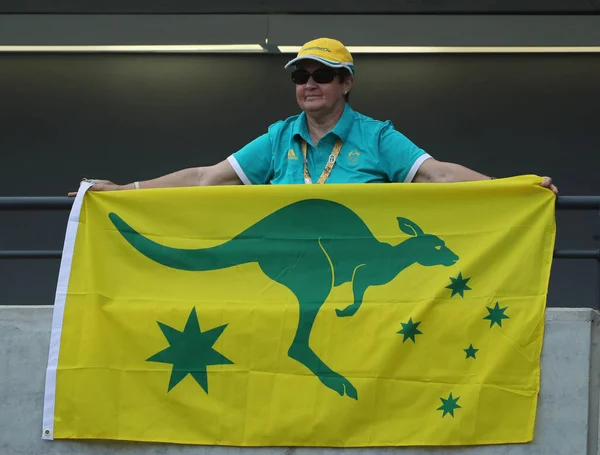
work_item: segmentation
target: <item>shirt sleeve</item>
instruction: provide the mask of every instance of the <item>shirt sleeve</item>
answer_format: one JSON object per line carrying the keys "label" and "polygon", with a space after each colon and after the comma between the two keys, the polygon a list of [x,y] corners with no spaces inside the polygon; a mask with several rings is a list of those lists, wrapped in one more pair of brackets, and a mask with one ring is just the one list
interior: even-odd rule
{"label": "shirt sleeve", "polygon": [[391,122],[387,121],[381,131],[379,137],[379,149],[380,159],[391,182],[411,182],[416,174],[421,164],[431,156],[412,142],[405,136],[394,128]]}
{"label": "shirt sleeve", "polygon": [[238,151],[228,157],[229,162],[240,179],[245,184],[264,184],[269,183],[273,175],[272,145],[269,133],[265,133],[246,145]]}

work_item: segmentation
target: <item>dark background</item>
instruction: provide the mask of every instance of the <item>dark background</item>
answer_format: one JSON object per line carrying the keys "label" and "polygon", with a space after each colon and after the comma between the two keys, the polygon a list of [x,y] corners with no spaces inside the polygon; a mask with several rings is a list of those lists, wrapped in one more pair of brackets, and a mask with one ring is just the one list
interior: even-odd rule
{"label": "dark background", "polygon": [[217,2],[202,0],[113,0],[93,1],[71,0],[0,0],[0,13],[75,13],[86,14],[99,13],[146,14],[169,13],[344,13],[446,14],[451,13],[537,13],[600,13],[600,0],[368,0],[302,0],[221,0]]}
{"label": "dark background", "polygon": [[[0,54],[0,196],[61,196],[77,188],[81,177],[105,178],[121,183],[147,179],[190,166],[210,165],[222,159],[265,131],[268,125],[298,112],[292,84],[283,67],[289,55],[220,55]],[[456,162],[497,177],[532,173],[552,176],[563,195],[600,195],[600,54],[519,54],[356,55],[357,75],[350,102],[354,109],[380,120],[390,119],[403,133],[438,159]],[[45,305],[53,303],[59,260],[5,260],[0,262],[1,304]],[[67,212],[0,213],[0,249],[62,249]],[[554,260],[548,304],[552,306],[596,307],[597,270],[594,260]],[[559,212],[557,218],[558,229],[557,248],[598,248],[592,237],[598,212]]]}

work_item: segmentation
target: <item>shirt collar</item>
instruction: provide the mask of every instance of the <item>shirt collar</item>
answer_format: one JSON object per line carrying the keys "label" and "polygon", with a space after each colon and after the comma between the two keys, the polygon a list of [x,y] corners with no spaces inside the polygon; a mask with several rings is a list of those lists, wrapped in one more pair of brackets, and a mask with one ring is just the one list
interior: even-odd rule
{"label": "shirt collar", "polygon": [[[342,142],[346,142],[352,126],[353,115],[354,113],[353,109],[346,102],[342,115],[333,129],[327,134],[334,134],[342,140]],[[293,137],[299,136],[298,135],[308,143],[311,143],[310,136],[308,130],[305,112],[302,112],[294,122],[293,131]]]}
{"label": "shirt collar", "polygon": [[299,136],[307,142],[307,143],[311,143],[309,132],[308,132],[306,116],[305,112],[302,112],[297,118],[294,123],[293,130],[293,137]]}
{"label": "shirt collar", "polygon": [[341,117],[331,132],[340,138],[344,143],[346,142],[352,126],[353,120],[353,114],[354,112],[350,106],[346,102],[344,110]]}

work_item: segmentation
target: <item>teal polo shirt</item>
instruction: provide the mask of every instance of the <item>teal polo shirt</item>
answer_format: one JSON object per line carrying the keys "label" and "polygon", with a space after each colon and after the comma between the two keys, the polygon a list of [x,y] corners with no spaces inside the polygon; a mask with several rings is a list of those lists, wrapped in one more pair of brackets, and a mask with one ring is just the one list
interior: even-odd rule
{"label": "teal polo shirt", "polygon": [[325,166],[338,138],[342,140],[342,148],[326,183],[360,183],[411,182],[420,166],[430,155],[418,147],[402,134],[396,130],[390,121],[378,121],[356,112],[346,103],[342,116],[335,127],[320,140],[318,144],[313,144],[309,136],[305,112],[272,124],[265,133],[228,157],[228,161],[244,184],[304,184],[304,168],[302,146],[302,138],[308,143],[307,154],[308,167],[313,184],[317,182]]}

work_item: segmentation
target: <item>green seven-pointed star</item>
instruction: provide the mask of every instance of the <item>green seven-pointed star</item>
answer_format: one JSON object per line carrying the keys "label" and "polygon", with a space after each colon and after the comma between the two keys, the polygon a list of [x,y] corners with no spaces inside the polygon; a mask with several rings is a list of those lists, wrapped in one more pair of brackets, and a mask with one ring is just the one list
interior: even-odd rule
{"label": "green seven-pointed star", "polygon": [[500,327],[502,327],[502,319],[507,319],[510,317],[506,315],[505,316],[504,311],[509,307],[499,308],[499,304],[497,301],[494,308],[486,307],[489,313],[484,319],[490,320],[490,328],[496,323]]}
{"label": "green seven-pointed star", "polygon": [[462,278],[462,272],[459,273],[457,278],[449,277],[452,283],[445,287],[452,290],[451,298],[456,294],[458,294],[464,298],[464,291],[469,290],[473,290],[467,286],[467,282],[472,278]]}
{"label": "green seven-pointed star", "polygon": [[466,359],[470,358],[471,356],[474,360],[476,357],[476,353],[479,349],[474,348],[472,344],[470,344],[469,348],[463,349],[466,353]]}
{"label": "green seven-pointed star", "polygon": [[459,397],[453,398],[453,397],[451,392],[448,399],[439,398],[443,403],[440,408],[437,408],[437,410],[442,410],[443,412],[442,419],[446,414],[450,414],[454,418],[454,410],[462,407],[456,403],[461,398]]}
{"label": "green seven-pointed star", "polygon": [[207,365],[232,364],[234,363],[218,352],[212,347],[224,330],[227,324],[202,332],[198,320],[195,308],[193,308],[182,332],[160,322],[158,324],[170,346],[147,359],[147,361],[165,363],[169,363],[173,365],[169,382],[168,391],[172,389],[189,374],[193,377],[200,386],[208,393]]}
{"label": "green seven-pointed star", "polygon": [[404,338],[403,339],[403,343],[410,338],[415,344],[415,335],[422,334],[422,332],[418,330],[418,326],[421,322],[421,321],[413,323],[412,316],[407,323],[401,323],[403,328],[396,333],[403,334]]}

